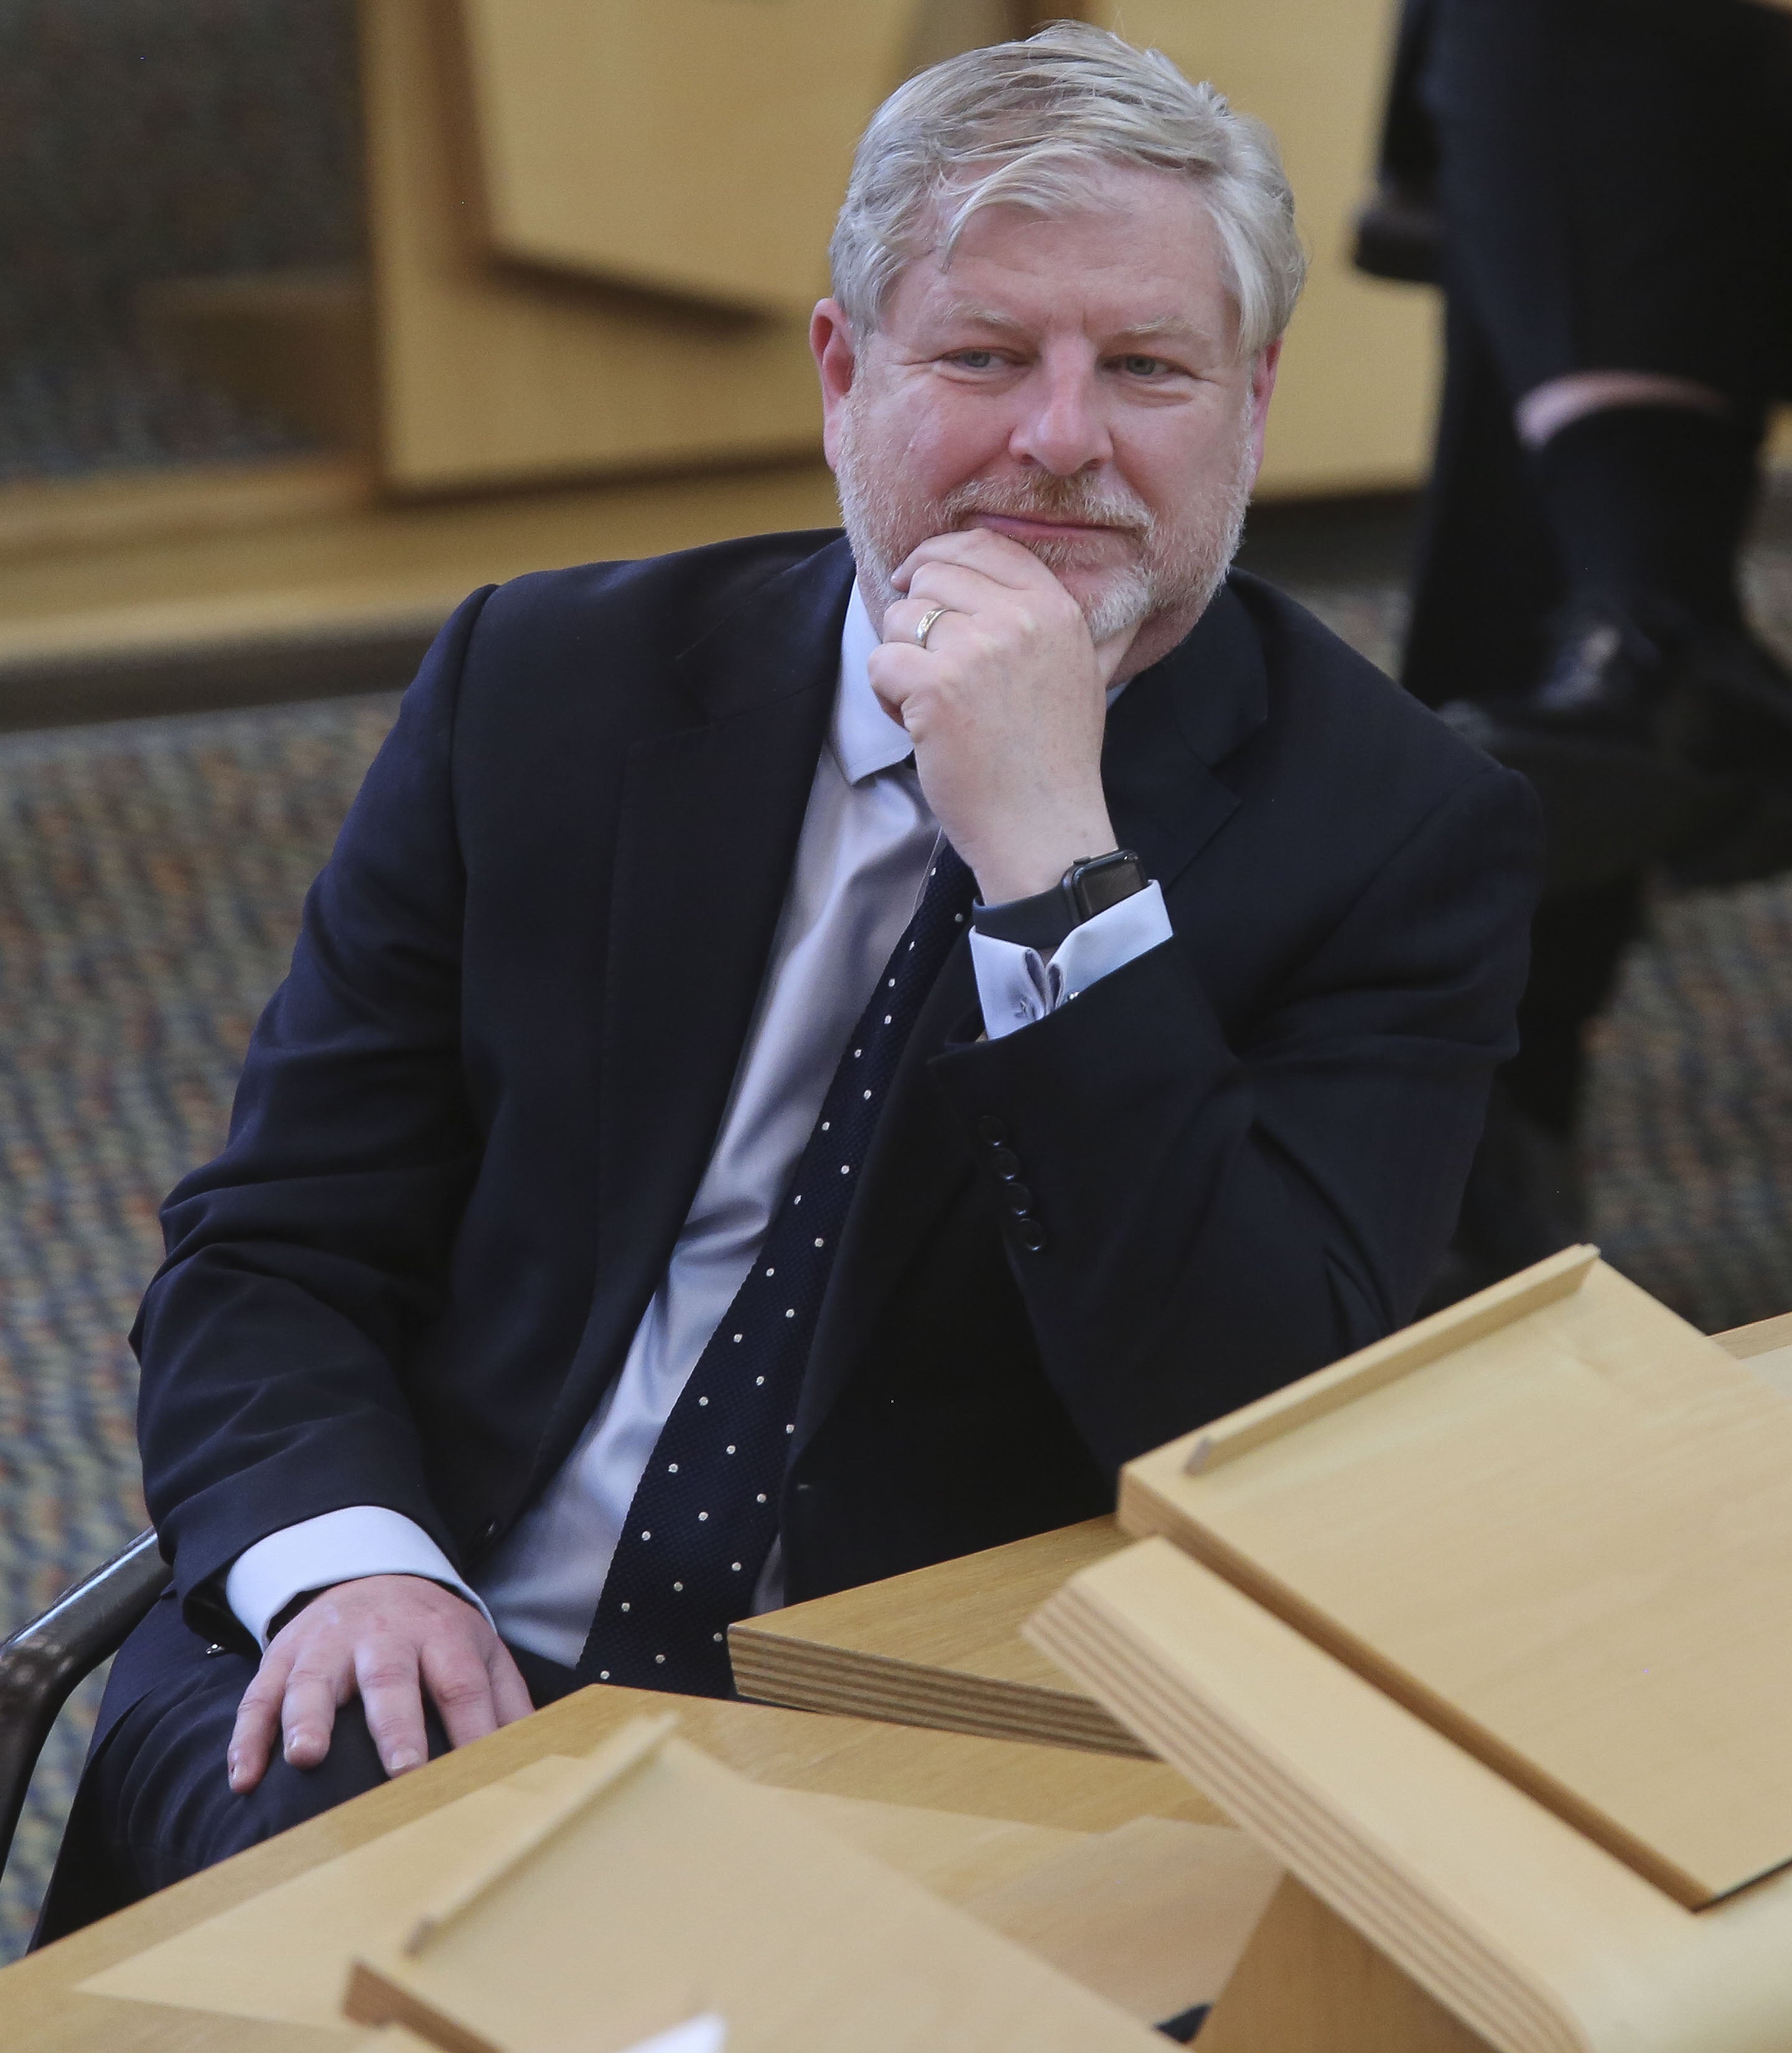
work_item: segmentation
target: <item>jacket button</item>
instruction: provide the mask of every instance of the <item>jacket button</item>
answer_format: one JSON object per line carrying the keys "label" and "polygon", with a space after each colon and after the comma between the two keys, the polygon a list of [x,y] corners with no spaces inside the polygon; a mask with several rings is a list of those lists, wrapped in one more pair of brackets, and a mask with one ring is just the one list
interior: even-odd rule
{"label": "jacket button", "polygon": [[1001,1191],[1004,1201],[1016,1217],[1025,1217],[1029,1214],[1034,1202],[1034,1195],[1026,1184],[1016,1181],[1006,1184]]}
{"label": "jacket button", "polygon": [[976,1130],[978,1139],[992,1146],[999,1146],[1007,1142],[1009,1137],[1009,1130],[1005,1122],[995,1116],[985,1116],[979,1119]]}
{"label": "jacket button", "polygon": [[996,1175],[1005,1181],[1012,1181],[1021,1174],[1022,1164],[1019,1157],[1012,1150],[1004,1147],[999,1147],[992,1152],[990,1159],[991,1165]]}
{"label": "jacket button", "polygon": [[1046,1244],[1047,1237],[1043,1230],[1036,1220],[1028,1217],[1016,1222],[1016,1237],[1021,1246],[1028,1251],[1037,1253],[1042,1250]]}

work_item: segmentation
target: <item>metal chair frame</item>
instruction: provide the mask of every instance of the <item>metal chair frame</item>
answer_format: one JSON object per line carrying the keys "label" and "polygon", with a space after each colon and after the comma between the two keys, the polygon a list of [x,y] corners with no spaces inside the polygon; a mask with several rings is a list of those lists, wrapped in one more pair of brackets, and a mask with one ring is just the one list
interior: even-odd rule
{"label": "metal chair frame", "polygon": [[37,1760],[58,1714],[75,1686],[117,1649],[167,1587],[170,1575],[152,1529],[140,1534],[117,1554],[63,1593],[49,1609],[0,1643],[0,1870],[3,1870]]}

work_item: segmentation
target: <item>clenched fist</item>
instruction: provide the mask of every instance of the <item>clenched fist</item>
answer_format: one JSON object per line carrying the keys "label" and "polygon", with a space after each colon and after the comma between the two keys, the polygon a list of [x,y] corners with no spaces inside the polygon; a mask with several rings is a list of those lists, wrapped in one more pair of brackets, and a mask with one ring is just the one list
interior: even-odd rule
{"label": "clenched fist", "polygon": [[[946,836],[975,873],[983,902],[996,903],[1051,889],[1075,858],[1106,853],[1116,846],[1099,775],[1107,687],[1132,638],[1130,628],[1098,646],[1092,642],[1081,607],[1053,572],[1022,544],[984,528],[974,528],[929,539],[914,551],[891,578],[901,596],[887,610],[869,675],[879,700],[911,736],[922,787]],[[915,639],[918,626],[939,606],[924,648]]]}

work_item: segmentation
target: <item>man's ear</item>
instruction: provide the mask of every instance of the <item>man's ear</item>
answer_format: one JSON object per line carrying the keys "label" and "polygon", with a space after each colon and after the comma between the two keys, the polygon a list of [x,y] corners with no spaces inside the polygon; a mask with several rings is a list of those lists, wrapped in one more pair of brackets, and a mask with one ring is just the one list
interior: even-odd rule
{"label": "man's ear", "polygon": [[1279,337],[1263,351],[1252,367],[1251,379],[1251,423],[1249,438],[1252,457],[1252,477],[1253,484],[1262,464],[1268,410],[1275,387],[1283,347],[1283,339]]}
{"label": "man's ear", "polygon": [[809,333],[810,347],[818,367],[823,402],[824,453],[831,468],[835,463],[841,413],[851,387],[856,366],[855,345],[847,316],[837,301],[830,297],[818,303],[812,315]]}

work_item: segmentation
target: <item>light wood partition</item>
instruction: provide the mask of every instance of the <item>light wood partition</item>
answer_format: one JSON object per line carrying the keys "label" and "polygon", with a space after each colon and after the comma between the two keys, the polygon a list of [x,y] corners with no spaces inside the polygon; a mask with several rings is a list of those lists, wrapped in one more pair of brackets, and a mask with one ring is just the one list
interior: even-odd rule
{"label": "light wood partition", "polygon": [[469,164],[459,21],[452,0],[363,0],[361,18],[384,478],[396,489],[465,486],[683,464],[730,462],[812,449],[819,438],[819,408],[800,321],[729,315],[619,288],[556,281],[494,268],[481,249]]}
{"label": "light wood partition", "polygon": [[461,0],[487,233],[493,251],[505,256],[755,314],[803,320],[827,289],[826,249],[857,139],[873,110],[902,75],[918,12],[914,0]]}

